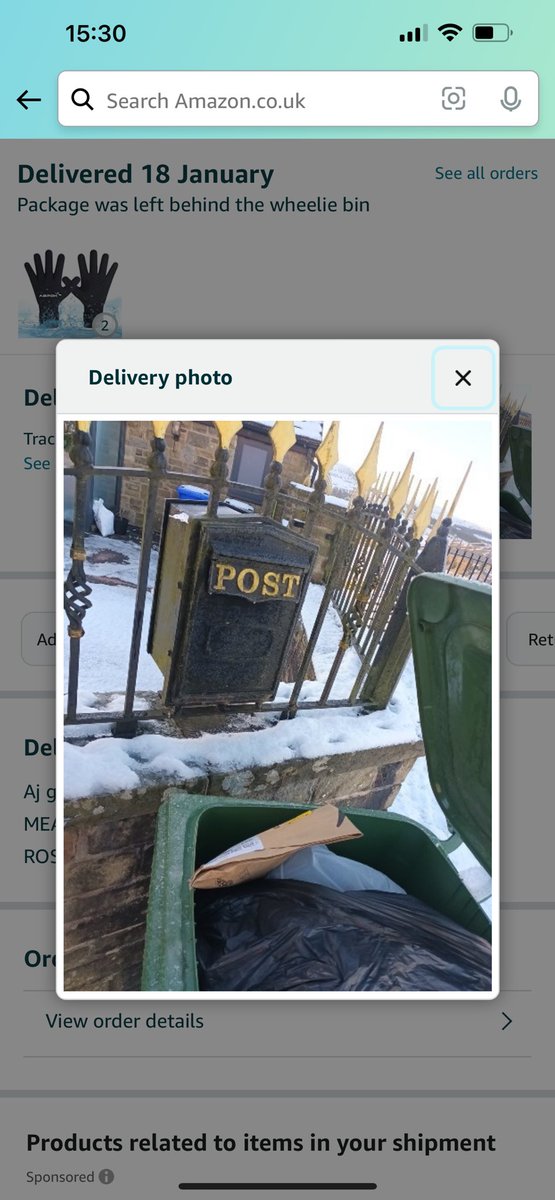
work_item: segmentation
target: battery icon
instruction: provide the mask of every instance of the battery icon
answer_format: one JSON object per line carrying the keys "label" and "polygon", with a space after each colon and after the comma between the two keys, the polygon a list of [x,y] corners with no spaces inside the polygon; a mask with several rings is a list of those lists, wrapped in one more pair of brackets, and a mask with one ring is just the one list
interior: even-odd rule
{"label": "battery icon", "polygon": [[504,42],[509,40],[514,31],[505,23],[484,23],[482,24],[477,24],[473,26],[473,40],[481,42]]}

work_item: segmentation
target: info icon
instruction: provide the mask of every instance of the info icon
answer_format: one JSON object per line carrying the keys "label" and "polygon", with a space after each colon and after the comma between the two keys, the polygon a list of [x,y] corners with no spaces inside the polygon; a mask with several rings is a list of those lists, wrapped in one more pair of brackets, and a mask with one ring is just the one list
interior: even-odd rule
{"label": "info icon", "polygon": [[111,1170],[106,1168],[99,1171],[98,1176],[99,1182],[105,1185],[112,1184],[115,1178],[115,1173]]}

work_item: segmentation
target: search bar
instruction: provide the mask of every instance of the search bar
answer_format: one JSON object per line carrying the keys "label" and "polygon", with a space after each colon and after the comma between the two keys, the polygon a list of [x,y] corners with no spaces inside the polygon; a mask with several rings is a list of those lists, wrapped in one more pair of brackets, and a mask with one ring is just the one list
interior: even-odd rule
{"label": "search bar", "polygon": [[157,71],[63,72],[58,77],[58,120],[62,126],[85,127],[185,127],[352,126],[521,127],[537,125],[539,109],[539,79],[534,71],[308,71],[302,72],[280,71]]}

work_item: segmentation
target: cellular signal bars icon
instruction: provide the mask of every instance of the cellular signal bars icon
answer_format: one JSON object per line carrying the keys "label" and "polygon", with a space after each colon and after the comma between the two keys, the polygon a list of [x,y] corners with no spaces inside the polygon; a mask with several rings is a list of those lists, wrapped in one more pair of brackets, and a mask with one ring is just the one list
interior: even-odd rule
{"label": "cellular signal bars icon", "polygon": [[421,27],[415,27],[414,31],[410,30],[406,33],[400,34],[399,41],[403,43],[413,43],[428,42],[428,25],[425,24]]}

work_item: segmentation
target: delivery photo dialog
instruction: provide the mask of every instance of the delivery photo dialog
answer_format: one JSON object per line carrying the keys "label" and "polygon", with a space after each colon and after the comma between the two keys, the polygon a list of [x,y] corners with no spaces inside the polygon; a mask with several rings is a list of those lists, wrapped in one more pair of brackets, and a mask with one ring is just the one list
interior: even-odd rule
{"label": "delivery photo dialog", "polygon": [[[342,340],[140,341],[99,341],[88,352],[61,342],[57,352],[57,426],[68,464],[58,475],[58,747],[58,828],[70,835],[68,858],[59,837],[58,977],[63,995],[130,992],[283,995],[491,995],[497,988],[498,733],[497,628],[499,353],[496,344]],[[130,947],[128,923],[138,885],[148,891],[142,956]],[[113,898],[119,913],[109,961],[103,953],[103,922]],[[83,929],[78,917],[86,896],[92,937],[86,962],[75,960]],[[104,474],[104,448],[118,443],[121,465]],[[215,408],[231,418],[202,419]],[[281,417],[284,389],[291,418]],[[123,420],[103,419],[117,409]]]}

